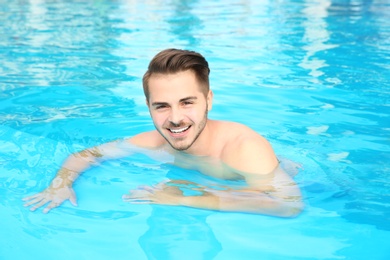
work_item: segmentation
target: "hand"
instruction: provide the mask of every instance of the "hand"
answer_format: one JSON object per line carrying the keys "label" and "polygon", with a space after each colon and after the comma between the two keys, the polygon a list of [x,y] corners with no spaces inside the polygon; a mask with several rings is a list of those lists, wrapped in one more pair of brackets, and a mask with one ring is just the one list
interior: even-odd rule
{"label": "hand", "polygon": [[135,204],[154,204],[175,205],[180,205],[180,200],[183,196],[183,192],[181,191],[179,187],[175,186],[168,185],[165,183],[161,183],[155,186],[141,186],[137,189],[133,190],[130,190],[130,193],[122,197],[125,202],[129,202]]}
{"label": "hand", "polygon": [[43,209],[43,213],[47,213],[53,208],[60,206],[64,201],[69,199],[71,203],[75,206],[77,206],[76,197],[74,190],[70,187],[66,185],[61,185],[61,180],[59,185],[57,180],[57,184],[55,179],[52,184],[47,188],[43,191],[39,193],[22,199],[28,202],[23,205],[26,207],[33,205],[29,210],[34,211],[39,208],[45,206],[43,205],[49,204]]}

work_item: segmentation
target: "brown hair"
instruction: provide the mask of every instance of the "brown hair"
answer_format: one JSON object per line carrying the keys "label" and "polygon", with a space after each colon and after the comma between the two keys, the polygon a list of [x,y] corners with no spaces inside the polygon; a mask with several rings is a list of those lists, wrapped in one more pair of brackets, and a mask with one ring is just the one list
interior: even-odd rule
{"label": "brown hair", "polygon": [[197,79],[202,86],[202,91],[206,96],[209,91],[209,76],[210,70],[208,66],[208,62],[206,60],[202,55],[198,53],[193,51],[174,49],[167,49],[160,52],[153,58],[149,64],[148,69],[143,77],[143,88],[146,99],[149,100],[149,88],[148,83],[151,76],[156,73],[165,74],[172,74],[188,70],[190,70],[194,72]]}

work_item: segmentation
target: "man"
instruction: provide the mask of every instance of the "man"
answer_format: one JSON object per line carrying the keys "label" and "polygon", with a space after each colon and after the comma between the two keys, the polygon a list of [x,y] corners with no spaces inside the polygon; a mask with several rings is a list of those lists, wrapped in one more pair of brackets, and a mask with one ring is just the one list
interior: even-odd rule
{"label": "man", "polygon": [[[204,57],[196,52],[173,49],[167,49],[157,54],[152,60],[143,78],[143,86],[147,105],[156,130],[142,133],[128,139],[107,143],[70,155],[49,186],[42,192],[24,199],[28,201],[24,206],[32,206],[31,211],[47,205],[44,209],[45,213],[68,199],[76,206],[76,196],[71,186],[78,176],[92,165],[104,160],[126,156],[132,153],[143,152],[152,157],[161,152],[168,154],[173,158],[172,163],[181,167],[196,170],[207,175],[223,179],[241,179],[245,181],[245,187],[217,189],[199,185],[180,180],[173,180],[150,187],[143,187],[132,191],[122,199],[131,203],[144,203],[186,206],[214,210],[243,212],[284,217],[295,216],[300,213],[303,207],[300,190],[291,178],[280,167],[271,145],[261,136],[249,128],[238,123],[210,120],[207,116],[212,107],[213,94],[209,87],[209,67]],[[185,195],[182,188],[191,186],[202,195]]]}

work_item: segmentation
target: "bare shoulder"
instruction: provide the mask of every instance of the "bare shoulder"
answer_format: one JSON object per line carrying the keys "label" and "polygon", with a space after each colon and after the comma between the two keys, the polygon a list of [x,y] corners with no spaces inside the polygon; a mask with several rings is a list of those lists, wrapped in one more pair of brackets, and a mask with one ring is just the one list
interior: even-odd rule
{"label": "bare shoulder", "polygon": [[247,133],[254,133],[258,134],[256,132],[247,126],[243,124],[235,122],[229,121],[214,121],[215,123],[219,125],[219,127],[226,128],[230,128],[228,129],[233,130],[229,132],[236,131],[244,131]]}
{"label": "bare shoulder", "polygon": [[129,142],[134,145],[141,147],[148,148],[156,148],[161,146],[165,144],[166,142],[164,138],[155,130],[152,131],[144,132],[136,135],[126,140]]}
{"label": "bare shoulder", "polygon": [[221,122],[221,126],[227,129],[228,135],[228,139],[227,139],[221,155],[224,162],[229,166],[241,172],[259,174],[267,174],[272,172],[277,167],[278,163],[276,156],[271,145],[268,140],[252,129],[242,124],[231,122]]}

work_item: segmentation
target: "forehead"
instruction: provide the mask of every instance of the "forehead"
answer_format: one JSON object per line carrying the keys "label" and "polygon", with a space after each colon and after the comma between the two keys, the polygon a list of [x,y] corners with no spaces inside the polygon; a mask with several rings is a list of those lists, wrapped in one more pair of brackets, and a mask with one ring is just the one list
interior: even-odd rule
{"label": "forehead", "polygon": [[184,71],[172,74],[154,74],[150,76],[148,87],[149,85],[149,93],[151,102],[158,101],[164,101],[171,100],[175,98],[179,98],[180,99],[187,96],[197,96],[202,94],[201,90],[202,86],[201,85],[196,78],[195,73],[190,70],[186,70],[188,71]]}

